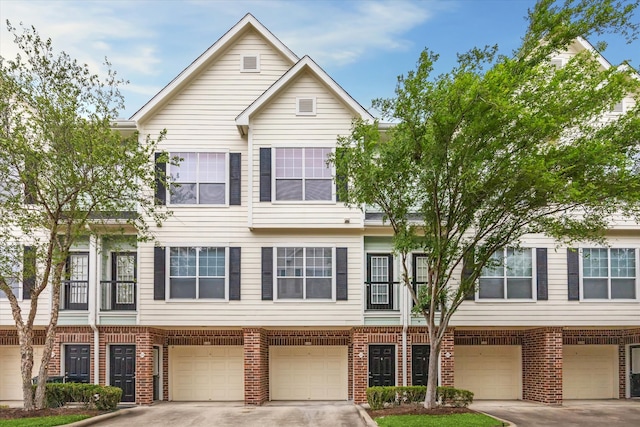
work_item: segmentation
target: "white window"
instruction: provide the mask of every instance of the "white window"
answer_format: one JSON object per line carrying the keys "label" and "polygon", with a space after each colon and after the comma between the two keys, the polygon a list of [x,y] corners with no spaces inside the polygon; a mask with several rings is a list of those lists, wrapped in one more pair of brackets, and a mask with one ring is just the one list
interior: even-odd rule
{"label": "white window", "polygon": [[325,247],[313,247],[309,248],[297,247],[284,247],[276,249],[276,266],[277,275],[276,286],[276,294],[278,299],[332,299],[334,294],[333,271],[333,249]]}
{"label": "white window", "polygon": [[[22,288],[21,284],[23,261],[22,257],[23,255],[22,246],[12,246],[6,248],[6,251],[0,251],[0,275],[4,278],[6,283],[12,291],[13,295],[19,300],[23,299],[21,294]],[[4,291],[0,290],[0,299],[6,299],[7,297]]]}
{"label": "white window", "polygon": [[222,247],[170,247],[169,252],[169,294],[171,299],[226,299],[226,249]]}
{"label": "white window", "polygon": [[246,55],[241,55],[240,68],[240,72],[260,72],[260,54],[248,54]]}
{"label": "white window", "polygon": [[370,259],[370,281],[371,291],[370,302],[374,305],[389,304],[389,283],[391,279],[390,277],[389,264],[389,257],[386,255],[379,256],[373,255]]}
{"label": "white window", "polygon": [[516,249],[514,248],[508,248],[495,252],[492,256],[492,263],[483,269],[479,281],[478,297],[481,299],[533,299],[533,252],[531,248]]}
{"label": "white window", "polygon": [[322,200],[329,201],[333,200],[333,189],[332,168],[327,162],[329,154],[333,152],[331,148],[276,148],[275,175],[276,200],[284,201],[301,200],[309,201]]}
{"label": "white window", "polygon": [[179,166],[169,165],[170,171],[170,193],[169,198],[171,204],[184,204],[193,205],[197,204],[222,205],[227,204],[227,157],[226,153],[192,152],[177,152],[170,155],[181,159]]}
{"label": "white window", "polygon": [[423,288],[428,285],[428,268],[427,257],[423,255],[415,255],[414,270],[415,291],[417,296],[420,297]]}
{"label": "white window", "polygon": [[296,100],[296,114],[299,115],[311,115],[311,116],[316,114],[316,97],[297,97]]}
{"label": "white window", "polygon": [[582,299],[635,299],[637,282],[636,275],[636,249],[622,248],[583,248],[582,253]]}

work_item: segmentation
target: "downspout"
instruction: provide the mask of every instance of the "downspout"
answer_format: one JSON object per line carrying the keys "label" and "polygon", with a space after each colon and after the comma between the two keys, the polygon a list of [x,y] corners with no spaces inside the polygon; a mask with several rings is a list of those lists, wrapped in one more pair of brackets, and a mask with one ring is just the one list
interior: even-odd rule
{"label": "downspout", "polygon": [[406,283],[402,287],[402,296],[401,300],[402,304],[401,310],[402,314],[403,329],[402,330],[402,368],[403,378],[402,385],[407,387],[407,375],[408,371],[407,366],[407,333],[408,329],[409,307],[407,295]]}
{"label": "downspout", "polygon": [[[97,237],[91,235],[90,240],[90,255],[89,265],[95,265],[93,272],[93,280],[90,280],[90,285],[93,281],[93,286],[89,286],[89,310],[88,317],[89,325],[93,331],[94,341],[94,352],[93,356],[94,366],[94,384],[99,384],[99,332],[97,326],[98,299],[99,295],[98,289],[100,285],[99,279],[100,275],[100,266],[98,262],[97,249]],[[94,295],[91,295],[92,291]]]}

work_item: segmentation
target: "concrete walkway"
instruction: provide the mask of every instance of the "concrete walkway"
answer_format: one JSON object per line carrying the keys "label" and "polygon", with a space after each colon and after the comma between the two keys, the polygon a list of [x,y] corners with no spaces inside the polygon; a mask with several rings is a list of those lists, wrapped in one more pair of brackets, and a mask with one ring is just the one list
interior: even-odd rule
{"label": "concrete walkway", "polygon": [[514,423],[519,427],[592,427],[600,426],[611,427],[628,427],[640,425],[640,400],[595,400],[565,401],[562,407],[548,406],[531,402],[513,401],[484,401],[480,400],[473,403],[470,408]]}

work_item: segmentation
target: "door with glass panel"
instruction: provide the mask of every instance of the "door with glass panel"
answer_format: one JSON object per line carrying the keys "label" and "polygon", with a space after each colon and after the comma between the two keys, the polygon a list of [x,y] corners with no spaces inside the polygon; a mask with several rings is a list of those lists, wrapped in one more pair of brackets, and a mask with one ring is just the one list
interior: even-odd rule
{"label": "door with glass panel", "polygon": [[393,256],[390,254],[367,254],[367,309],[372,310],[393,310],[394,306],[394,301],[393,288],[394,284],[393,279]]}
{"label": "door with glass panel", "polygon": [[88,310],[88,293],[89,271],[89,253],[71,253],[68,258],[66,264],[65,279],[63,285],[63,308],[70,310]]}
{"label": "door with glass panel", "polygon": [[112,253],[112,282],[110,299],[113,310],[135,310],[135,298],[136,268],[136,253]]}

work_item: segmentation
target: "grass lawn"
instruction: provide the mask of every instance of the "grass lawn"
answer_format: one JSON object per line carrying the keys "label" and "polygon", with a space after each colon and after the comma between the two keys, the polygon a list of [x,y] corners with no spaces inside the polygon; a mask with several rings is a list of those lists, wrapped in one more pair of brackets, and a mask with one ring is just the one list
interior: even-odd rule
{"label": "grass lawn", "polygon": [[50,416],[31,418],[22,418],[1,420],[0,423],[3,427],[32,427],[36,426],[41,427],[46,427],[64,425],[79,421],[91,417],[88,415],[59,415],[57,416]]}
{"label": "grass lawn", "polygon": [[474,427],[490,427],[503,426],[502,422],[493,418],[483,414],[465,413],[461,414],[441,415],[391,415],[374,419],[380,427]]}

